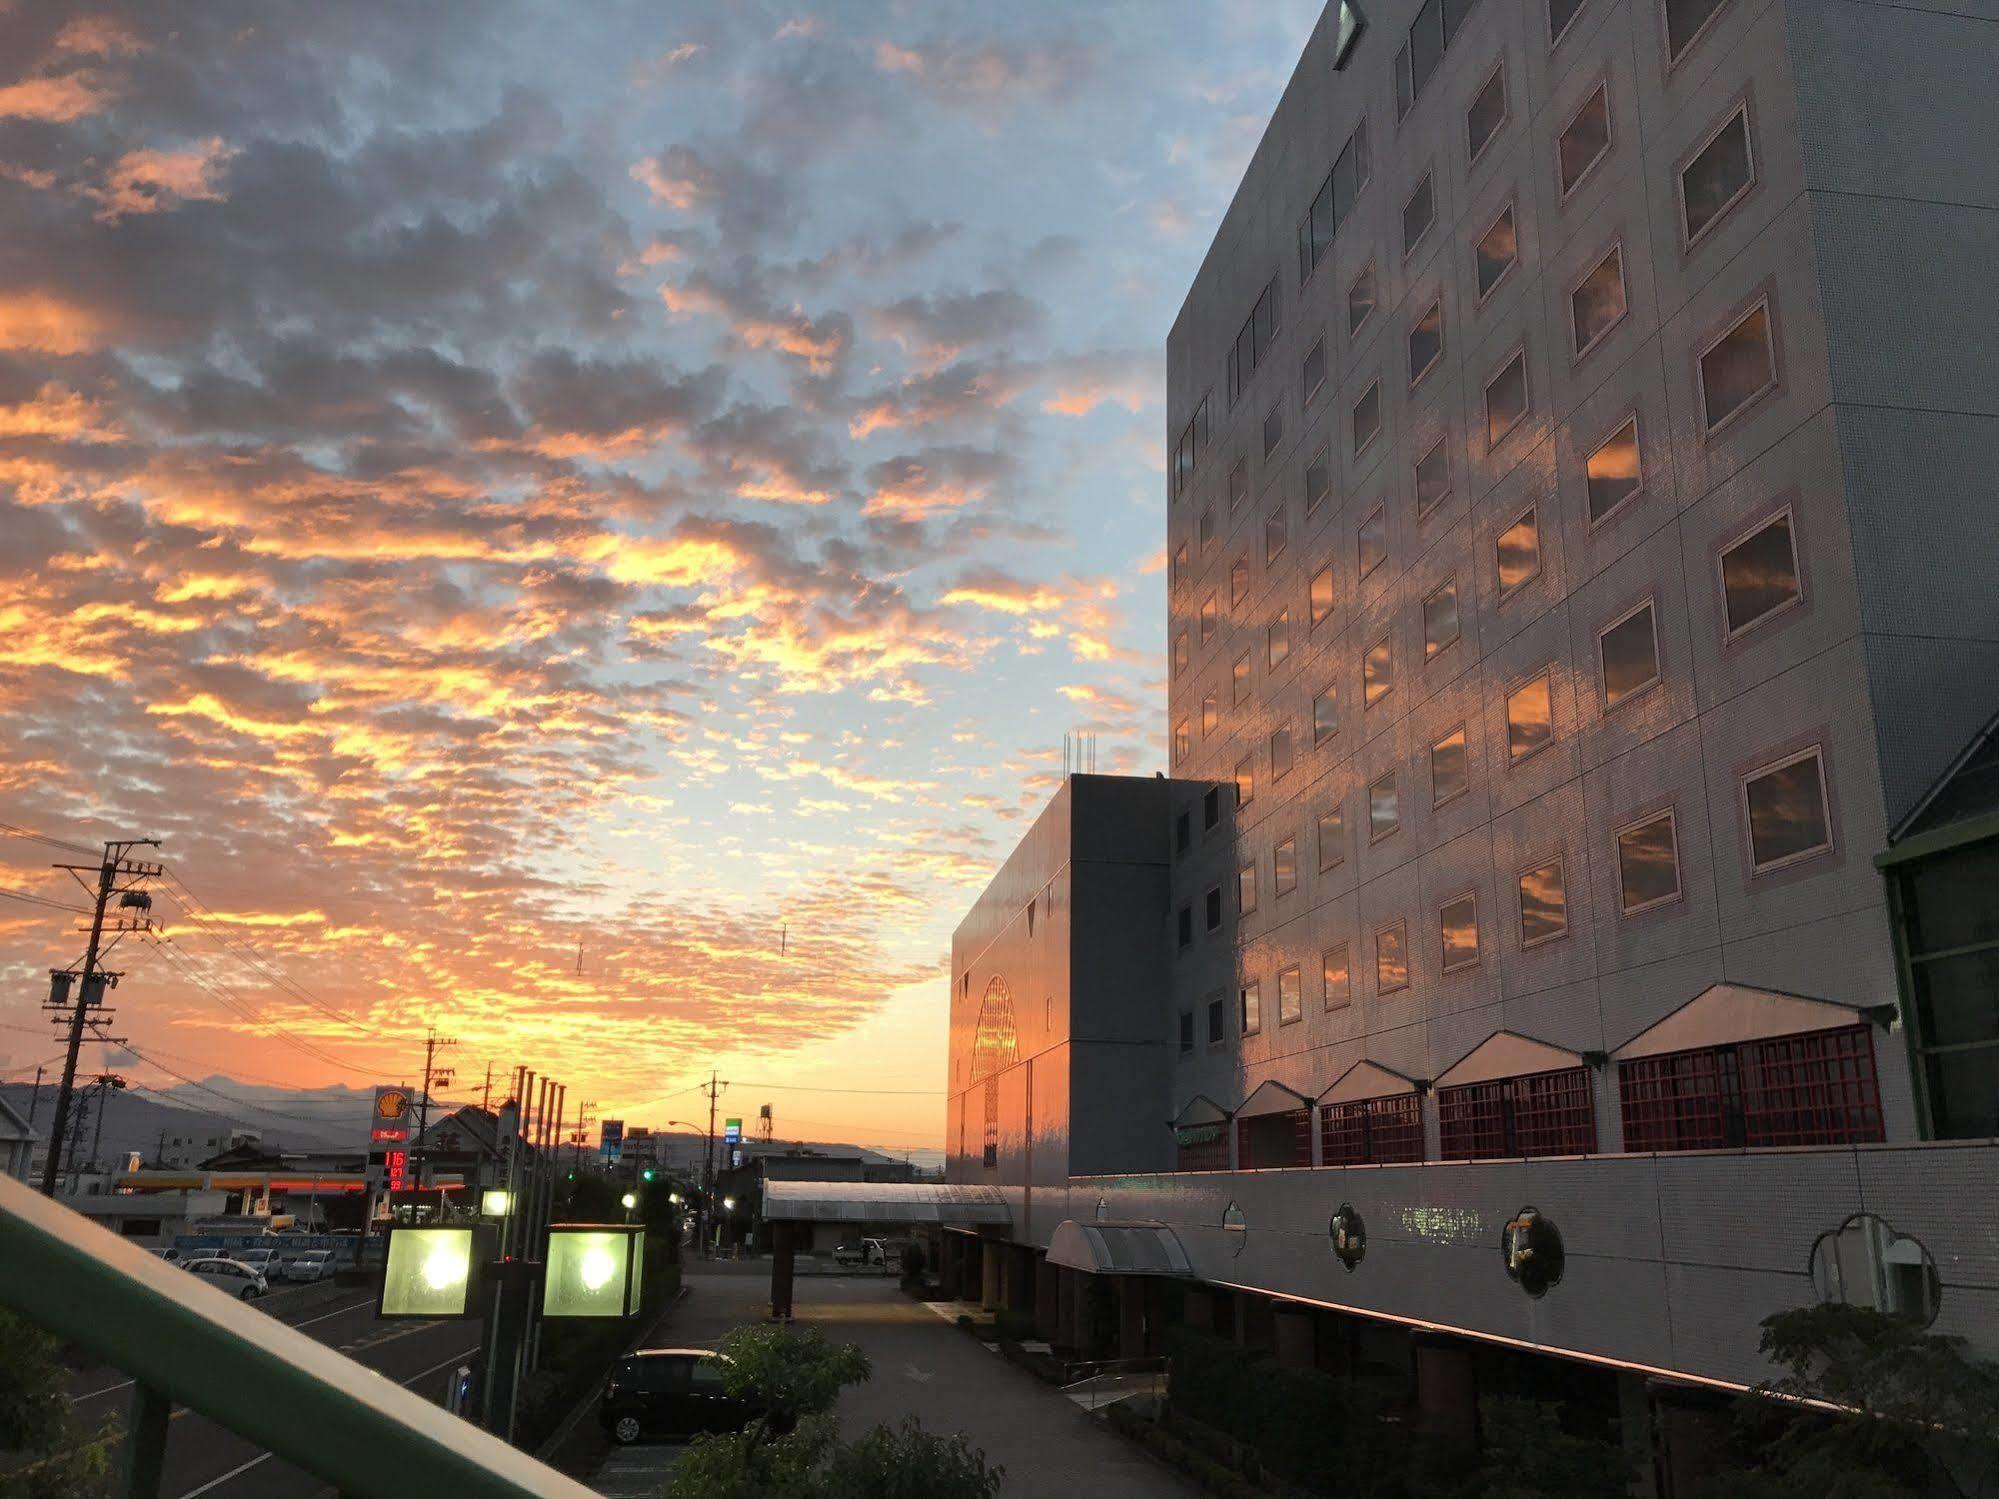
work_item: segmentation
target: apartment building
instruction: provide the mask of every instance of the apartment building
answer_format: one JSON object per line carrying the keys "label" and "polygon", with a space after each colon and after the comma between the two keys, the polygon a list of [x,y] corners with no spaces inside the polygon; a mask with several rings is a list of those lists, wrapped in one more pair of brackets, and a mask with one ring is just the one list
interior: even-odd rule
{"label": "apartment building", "polygon": [[[1818,1294],[1874,1301],[1996,1347],[1999,1201],[1989,1186],[1999,1125],[1999,483],[1999,381],[1976,354],[1999,338],[1999,169],[1962,145],[1989,126],[1999,20],[1856,0],[1333,0],[1309,42],[1168,338],[1169,980],[1156,1031],[1173,1111],[1163,1170],[1137,1151],[1116,1176],[1070,1176],[1071,1222],[1146,1222],[1173,1236],[1208,1289],[1542,1351],[1663,1378],[1740,1385],[1761,1376],[1757,1321]],[[975,994],[988,946],[962,930],[953,972]]]}

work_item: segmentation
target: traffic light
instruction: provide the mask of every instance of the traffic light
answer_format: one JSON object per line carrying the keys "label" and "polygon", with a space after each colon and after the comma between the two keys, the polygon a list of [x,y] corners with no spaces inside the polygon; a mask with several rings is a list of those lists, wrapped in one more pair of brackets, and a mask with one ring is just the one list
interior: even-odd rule
{"label": "traffic light", "polygon": [[642,1171],[642,1179],[647,1182],[652,1182],[655,1178],[655,1171],[651,1168],[647,1168]]}

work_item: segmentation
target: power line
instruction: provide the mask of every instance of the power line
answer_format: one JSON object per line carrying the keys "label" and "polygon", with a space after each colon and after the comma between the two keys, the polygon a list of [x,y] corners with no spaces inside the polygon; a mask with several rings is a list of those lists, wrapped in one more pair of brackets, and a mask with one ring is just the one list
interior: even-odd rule
{"label": "power line", "polygon": [[[228,1094],[190,1078],[125,1041],[118,1043],[142,1061],[173,1077],[183,1084],[210,1095],[234,1107],[316,1127],[324,1127],[327,1121],[290,1114]],[[143,1090],[163,1097],[167,1096],[162,1090],[147,1088]]]}
{"label": "power line", "polygon": [[0,887],[0,897],[5,897],[77,915],[89,916],[93,913],[89,908],[63,903],[28,892],[4,887]]}
{"label": "power line", "polygon": [[13,824],[0,822],[0,834],[24,839],[67,852],[89,856],[97,856],[101,851],[93,846],[74,843]]}
{"label": "power line", "polygon": [[217,915],[192,891],[179,875],[169,869],[165,877],[176,889],[166,894],[178,904],[189,921],[264,977],[325,1016],[364,1034],[374,1034],[372,1028],[354,1019],[317,996],[282,972],[244,937],[221,929]]}
{"label": "power line", "polygon": [[282,1026],[261,1016],[225,984],[202,969],[191,955],[171,942],[155,940],[152,945],[180,966],[183,978],[258,1029],[316,1060],[358,1076],[378,1077],[384,1073],[381,1067],[362,1067],[346,1062],[320,1047],[297,1036]]}
{"label": "power line", "polygon": [[737,1084],[744,1087],[769,1091],[802,1091],[816,1093],[845,1094],[859,1094],[875,1096],[908,1096],[941,1097],[947,1096],[947,1089],[900,1089],[823,1087],[811,1085],[791,1085],[747,1082]]}

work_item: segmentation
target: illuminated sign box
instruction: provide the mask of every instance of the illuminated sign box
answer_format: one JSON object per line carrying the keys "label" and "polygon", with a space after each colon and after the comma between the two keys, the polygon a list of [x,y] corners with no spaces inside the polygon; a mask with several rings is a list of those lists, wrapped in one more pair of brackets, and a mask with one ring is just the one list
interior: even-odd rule
{"label": "illuminated sign box", "polygon": [[548,1231],[543,1290],[543,1316],[550,1318],[617,1318],[637,1314],[642,1294],[643,1226],[554,1225]]}
{"label": "illuminated sign box", "polygon": [[397,1226],[390,1230],[377,1315],[382,1318],[445,1319],[479,1316],[484,1264],[491,1252],[490,1237],[471,1227],[423,1227]]}

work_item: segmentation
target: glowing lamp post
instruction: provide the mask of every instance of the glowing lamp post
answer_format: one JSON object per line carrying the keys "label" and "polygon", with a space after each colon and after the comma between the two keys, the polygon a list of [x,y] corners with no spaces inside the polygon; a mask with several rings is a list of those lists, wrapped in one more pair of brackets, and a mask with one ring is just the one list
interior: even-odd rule
{"label": "glowing lamp post", "polygon": [[513,1205],[513,1193],[503,1189],[484,1189],[481,1198],[481,1215],[491,1218],[504,1218],[511,1213]]}
{"label": "glowing lamp post", "polygon": [[397,1226],[391,1228],[377,1315],[382,1318],[450,1319],[477,1315],[477,1290],[483,1280],[484,1247],[474,1227]]}
{"label": "glowing lamp post", "polygon": [[543,1276],[543,1316],[549,1318],[620,1318],[637,1314],[642,1294],[643,1229],[637,1226],[555,1225],[549,1229]]}

